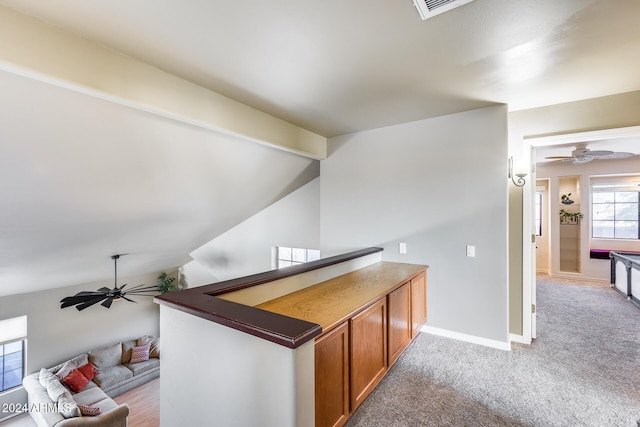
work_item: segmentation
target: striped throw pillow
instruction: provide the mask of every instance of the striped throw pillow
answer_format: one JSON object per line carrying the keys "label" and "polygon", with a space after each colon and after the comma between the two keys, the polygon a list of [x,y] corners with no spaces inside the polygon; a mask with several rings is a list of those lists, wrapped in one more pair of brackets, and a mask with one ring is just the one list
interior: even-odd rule
{"label": "striped throw pillow", "polygon": [[80,409],[80,413],[84,416],[96,416],[101,414],[101,410],[99,407],[89,406],[90,405],[77,404],[78,408]]}
{"label": "striped throw pillow", "polygon": [[146,345],[135,347],[132,350],[131,358],[130,363],[136,363],[148,360],[149,358],[149,348],[150,348],[149,344],[146,344]]}

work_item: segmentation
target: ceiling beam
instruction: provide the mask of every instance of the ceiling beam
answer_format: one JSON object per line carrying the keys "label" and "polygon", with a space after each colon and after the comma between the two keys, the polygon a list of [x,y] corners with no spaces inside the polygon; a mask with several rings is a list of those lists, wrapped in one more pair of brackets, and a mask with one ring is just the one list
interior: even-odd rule
{"label": "ceiling beam", "polygon": [[37,80],[127,106],[218,132],[238,137],[316,159],[325,159],[327,155],[327,141],[324,137],[180,78],[135,59],[4,7],[0,7],[0,70]]}

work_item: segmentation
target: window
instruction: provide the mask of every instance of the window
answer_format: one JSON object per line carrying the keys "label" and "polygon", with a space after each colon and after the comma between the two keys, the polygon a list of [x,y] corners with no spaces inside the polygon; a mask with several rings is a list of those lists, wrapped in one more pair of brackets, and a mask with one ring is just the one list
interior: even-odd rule
{"label": "window", "polygon": [[537,191],[535,195],[535,230],[536,236],[542,236],[542,200],[543,194],[541,191]]}
{"label": "window", "polygon": [[23,370],[24,362],[24,340],[23,340],[13,342],[0,345],[0,392],[19,386],[22,381],[24,369]]}
{"label": "window", "polygon": [[0,320],[0,392],[2,392],[20,386],[24,375],[24,359],[27,324],[26,316],[13,318],[4,320]]}
{"label": "window", "polygon": [[276,247],[276,268],[281,268],[313,261],[320,259],[320,251],[313,249],[282,247]]}
{"label": "window", "polygon": [[640,216],[640,191],[636,189],[631,188],[627,185],[594,185],[592,189],[592,238],[621,239],[640,239],[640,230],[639,226]]}

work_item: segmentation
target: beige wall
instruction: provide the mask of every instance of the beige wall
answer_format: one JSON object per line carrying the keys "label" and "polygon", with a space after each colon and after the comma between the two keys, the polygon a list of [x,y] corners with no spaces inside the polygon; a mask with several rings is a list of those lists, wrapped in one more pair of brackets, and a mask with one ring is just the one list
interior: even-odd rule
{"label": "beige wall", "polygon": [[516,132],[516,136],[544,136],[634,126],[640,125],[640,91],[626,93],[532,109],[511,112],[509,116],[511,132]]}
{"label": "beige wall", "polygon": [[[522,316],[522,299],[523,295],[522,284],[523,271],[522,254],[523,239],[522,226],[523,202],[523,189],[510,185],[509,194],[509,215],[517,220],[509,220],[509,333],[518,335],[522,334],[523,321]],[[517,257],[515,254],[521,254]]]}

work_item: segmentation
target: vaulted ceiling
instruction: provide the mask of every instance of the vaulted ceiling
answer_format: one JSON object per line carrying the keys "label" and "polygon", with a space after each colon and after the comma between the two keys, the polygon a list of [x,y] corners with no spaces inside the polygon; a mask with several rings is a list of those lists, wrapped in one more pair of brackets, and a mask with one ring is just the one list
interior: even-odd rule
{"label": "vaulted ceiling", "polygon": [[[478,0],[422,22],[411,0],[328,0],[320,2],[273,0],[254,2],[195,0],[184,2],[161,0],[55,0],[0,0],[0,9],[16,11],[99,46],[118,52],[321,136],[327,137],[503,103],[512,111],[632,91],[640,90],[640,3],[636,0]],[[101,280],[111,276],[111,253],[131,253],[118,264],[124,276],[178,266],[188,260],[188,253],[317,175],[317,160],[168,118],[51,84],[27,70],[11,72],[0,51],[0,190],[0,295]],[[30,52],[54,61],[58,52]]]}

